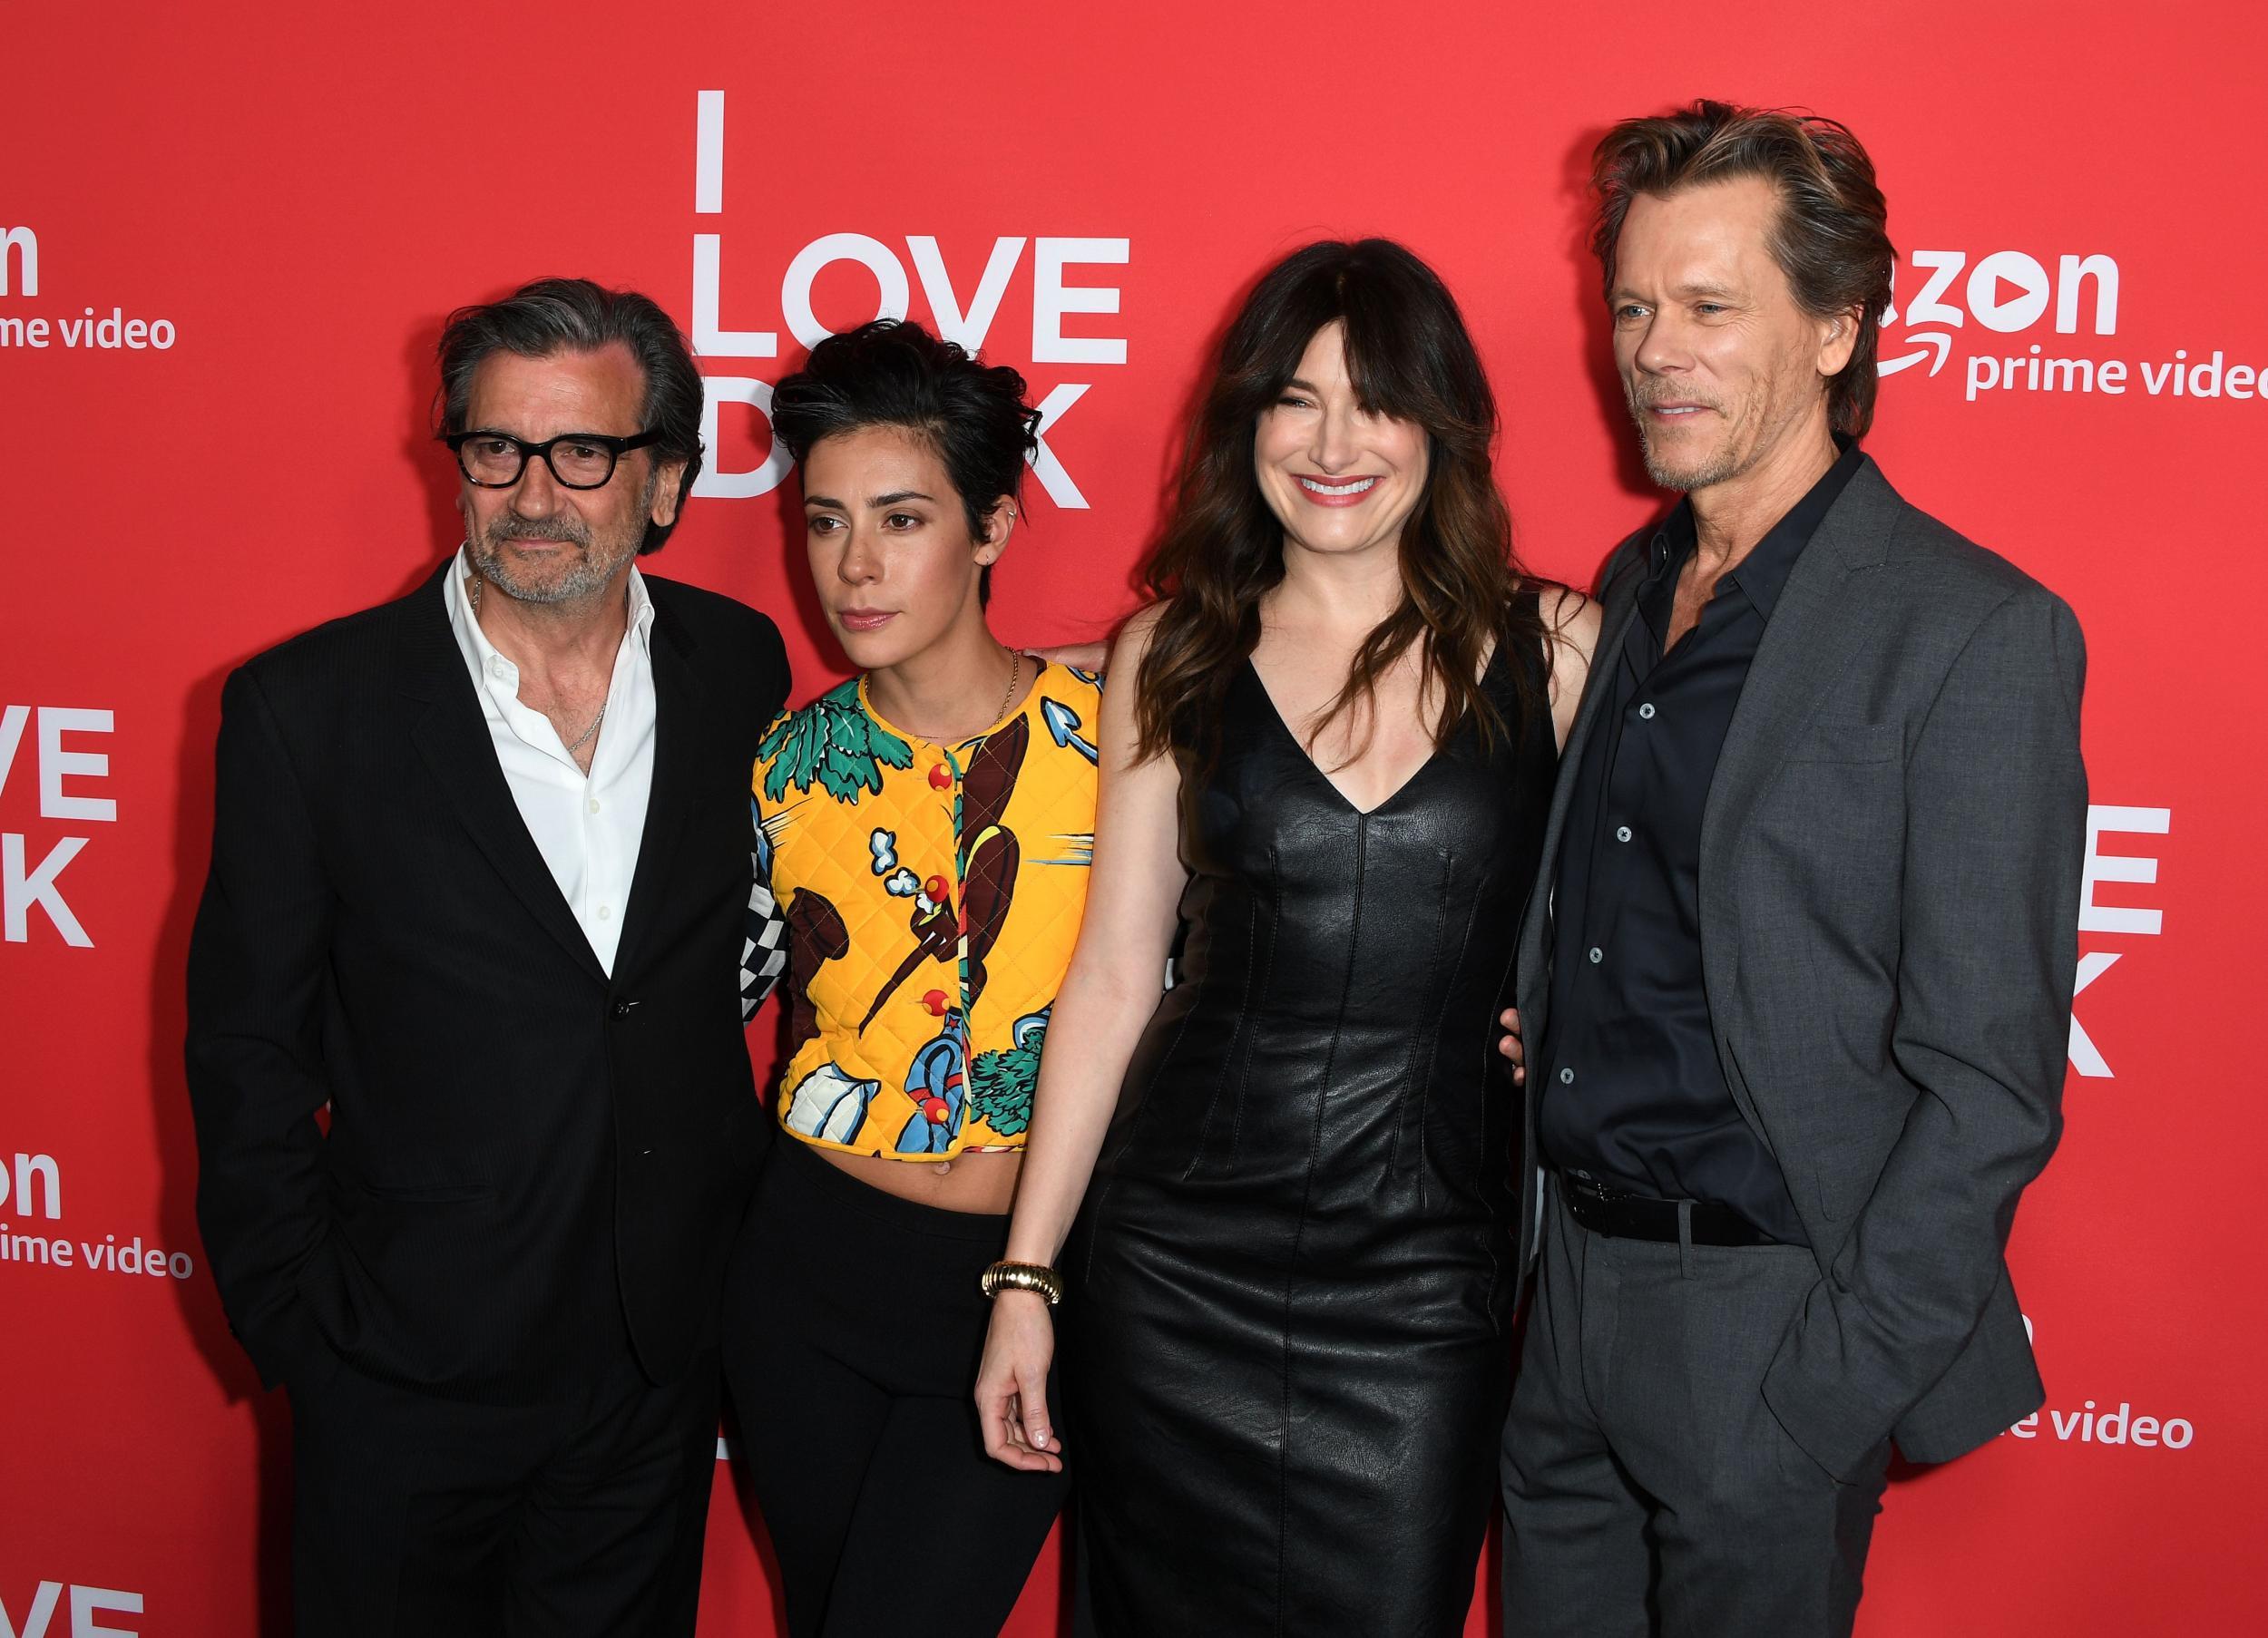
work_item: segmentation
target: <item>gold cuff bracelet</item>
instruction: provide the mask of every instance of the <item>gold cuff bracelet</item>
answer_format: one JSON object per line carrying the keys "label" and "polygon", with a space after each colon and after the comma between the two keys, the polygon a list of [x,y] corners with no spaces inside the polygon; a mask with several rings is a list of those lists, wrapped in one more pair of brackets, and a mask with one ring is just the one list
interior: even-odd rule
{"label": "gold cuff bracelet", "polygon": [[1055,1269],[1042,1264],[1001,1260],[990,1265],[980,1278],[980,1290],[989,1300],[1003,1290],[1022,1290],[1039,1293],[1051,1308],[1061,1302],[1063,1290],[1061,1277]]}

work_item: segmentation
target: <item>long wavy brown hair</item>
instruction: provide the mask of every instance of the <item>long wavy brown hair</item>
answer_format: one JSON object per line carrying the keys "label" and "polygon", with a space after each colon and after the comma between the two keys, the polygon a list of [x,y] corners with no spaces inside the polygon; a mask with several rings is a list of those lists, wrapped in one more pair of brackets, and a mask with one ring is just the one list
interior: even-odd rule
{"label": "long wavy brown hair", "polygon": [[1443,702],[1435,741],[1442,746],[1470,720],[1488,743],[1521,731],[1546,707],[1525,666],[1513,668],[1522,722],[1506,724],[1478,683],[1492,643],[1543,641],[1536,604],[1514,594],[1526,580],[1513,555],[1509,514],[1492,478],[1491,450],[1499,421],[1491,390],[1455,302],[1435,273],[1402,245],[1383,239],[1312,243],[1265,274],[1230,326],[1184,451],[1172,512],[1142,570],[1146,586],[1164,604],[1137,675],[1139,757],[1172,754],[1186,767],[1207,766],[1218,754],[1218,728],[1230,680],[1260,638],[1260,601],[1285,577],[1284,524],[1266,504],[1254,467],[1256,424],[1294,377],[1311,338],[1334,320],[1344,326],[1346,369],[1364,409],[1420,425],[1429,437],[1429,475],[1398,543],[1403,600],[1359,647],[1342,690],[1308,731],[1311,739],[1342,714],[1374,706],[1377,683],[1414,643],[1428,683],[1421,697]]}

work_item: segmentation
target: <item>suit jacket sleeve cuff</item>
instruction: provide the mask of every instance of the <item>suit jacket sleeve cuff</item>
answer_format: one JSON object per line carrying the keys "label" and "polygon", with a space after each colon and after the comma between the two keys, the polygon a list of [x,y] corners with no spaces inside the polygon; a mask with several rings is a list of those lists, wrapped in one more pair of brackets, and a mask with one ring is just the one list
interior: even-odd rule
{"label": "suit jacket sleeve cuff", "polygon": [[297,1296],[249,1329],[231,1328],[253,1362],[264,1388],[307,1383],[323,1378],[340,1362],[339,1357],[323,1334],[307,1301]]}
{"label": "suit jacket sleeve cuff", "polygon": [[1857,1482],[1896,1422],[1900,1408],[1875,1403],[1854,1391],[1831,1342],[1822,1357],[1819,1316],[1813,1311],[1821,1300],[1816,1292],[1766,1371],[1762,1391],[1767,1406],[1790,1437],[1838,1482]]}

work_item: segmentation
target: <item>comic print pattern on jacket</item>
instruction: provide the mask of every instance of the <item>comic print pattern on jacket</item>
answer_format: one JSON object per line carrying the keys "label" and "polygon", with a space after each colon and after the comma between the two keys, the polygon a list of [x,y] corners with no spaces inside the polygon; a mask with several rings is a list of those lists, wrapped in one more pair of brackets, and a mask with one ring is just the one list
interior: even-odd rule
{"label": "comic print pattern on jacket", "polygon": [[1084,906],[1093,842],[1100,678],[1045,663],[1022,707],[982,736],[942,745],[898,730],[875,713],[861,677],[777,719],[762,739],[752,782],[757,882],[741,964],[744,1007],[750,1013],[785,970],[789,1056],[775,1106],[783,1126],[808,1143],[867,1155],[923,1161],[1022,1146],[1051,1007],[1068,967]]}

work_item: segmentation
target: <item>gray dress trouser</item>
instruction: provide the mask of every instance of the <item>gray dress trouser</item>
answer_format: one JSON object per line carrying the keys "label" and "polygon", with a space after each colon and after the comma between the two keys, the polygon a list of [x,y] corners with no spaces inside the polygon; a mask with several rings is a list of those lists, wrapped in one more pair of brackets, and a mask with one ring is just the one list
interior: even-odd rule
{"label": "gray dress trouser", "polygon": [[1813,1638],[1851,1633],[1872,1525],[1885,1484],[1887,1440],[1857,1484],[1839,1483],[1783,1430],[1761,1393],[1766,1369],[1819,1272],[1812,1252],[1800,1246],[1718,1247],[1604,1237],[1577,1224],[1550,1188],[1537,1283],[1503,1445],[1505,1638]]}

